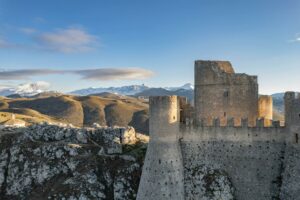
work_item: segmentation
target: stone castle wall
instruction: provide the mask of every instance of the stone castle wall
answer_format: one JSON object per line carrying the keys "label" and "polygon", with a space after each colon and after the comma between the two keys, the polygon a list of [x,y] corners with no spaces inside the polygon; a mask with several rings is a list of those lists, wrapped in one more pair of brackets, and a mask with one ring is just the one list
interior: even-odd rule
{"label": "stone castle wall", "polygon": [[229,119],[225,124],[221,124],[219,119],[213,119],[211,125],[202,120],[198,122],[190,118],[183,119],[179,113],[186,115],[182,110],[186,108],[184,99],[175,97],[152,97],[150,101],[150,120],[152,117],[150,139],[138,194],[138,199],[205,199],[209,200],[226,199],[248,200],[283,199],[291,200],[298,199],[300,191],[298,184],[300,180],[299,162],[300,154],[299,138],[300,133],[298,117],[300,113],[300,98],[293,93],[285,93],[286,112],[291,111],[286,117],[286,126],[282,127],[276,120],[266,127],[263,119],[257,119],[255,125],[251,125],[246,119],[242,119],[240,124],[235,124],[235,119]]}
{"label": "stone castle wall", "polygon": [[262,96],[258,100],[258,92],[257,77],[244,74],[235,74],[230,62],[221,61],[195,61],[195,109],[187,104],[185,99],[176,96],[150,97],[150,138],[138,194],[138,200],[167,199],[173,199],[234,200],[256,200],[277,199],[292,200],[299,199],[300,191],[299,183],[300,179],[300,97],[291,92],[285,93],[285,126],[281,127],[279,122],[272,122],[272,99],[267,96]]}
{"label": "stone castle wall", "polygon": [[190,175],[198,170],[202,170],[203,167],[216,171],[223,171],[231,182],[234,189],[234,197],[237,199],[250,200],[257,199],[255,200],[275,199],[279,197],[281,182],[282,171],[285,148],[285,128],[279,127],[275,128],[247,127],[200,127],[196,129],[192,128],[182,129],[183,138],[181,144],[185,174],[186,199],[205,199],[205,192],[200,192],[196,195],[190,190],[193,190],[188,183],[200,182],[199,177]]}
{"label": "stone castle wall", "polygon": [[[247,118],[250,120],[250,124],[254,124],[258,114],[258,90],[257,77],[244,74],[235,74],[230,62],[222,61],[195,61],[195,104],[196,120],[206,119],[210,121],[214,118],[220,118],[221,124],[225,122],[227,118],[233,117],[237,120],[243,118]],[[236,121],[236,123],[240,123],[240,121]]]}

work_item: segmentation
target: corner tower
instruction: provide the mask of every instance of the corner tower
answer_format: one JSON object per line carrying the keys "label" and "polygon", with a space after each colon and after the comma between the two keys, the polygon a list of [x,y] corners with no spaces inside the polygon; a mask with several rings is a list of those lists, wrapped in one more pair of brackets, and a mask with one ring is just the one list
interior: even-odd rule
{"label": "corner tower", "polygon": [[206,119],[210,125],[214,118],[220,118],[221,124],[225,124],[228,118],[235,118],[235,124],[239,125],[242,118],[248,118],[249,122],[249,125],[254,125],[257,117],[258,117],[258,91],[257,76],[250,76],[246,74],[236,74],[230,62],[226,61],[207,61],[199,60],[195,62],[195,103],[196,121],[201,121],[201,119]]}
{"label": "corner tower", "polygon": [[286,92],[284,97],[285,107],[285,125],[288,129],[290,134],[288,140],[289,142],[294,143],[300,143],[300,95],[295,93],[296,92]]}
{"label": "corner tower", "polygon": [[179,115],[180,111],[179,106],[179,100],[177,96],[162,96],[160,97],[150,97],[149,101],[150,117],[150,139],[147,150],[137,197],[137,200],[170,199],[180,200],[184,199],[184,181],[182,157],[179,142]]}

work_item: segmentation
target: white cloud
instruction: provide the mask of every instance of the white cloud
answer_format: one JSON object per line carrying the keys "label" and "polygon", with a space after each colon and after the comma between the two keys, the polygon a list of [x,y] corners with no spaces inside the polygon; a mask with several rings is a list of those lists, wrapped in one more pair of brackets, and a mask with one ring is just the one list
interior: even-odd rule
{"label": "white cloud", "polygon": [[73,71],[73,73],[80,75],[82,79],[93,80],[119,80],[129,80],[144,79],[149,77],[153,75],[154,74],[152,71],[144,69],[138,68],[103,68],[99,69],[92,69]]}
{"label": "white cloud", "polygon": [[57,51],[60,52],[67,53],[86,52],[94,49],[97,42],[97,38],[94,36],[88,33],[84,30],[79,28],[68,28],[64,29],[59,29],[53,32],[47,32],[39,34],[35,37],[40,47],[47,50]]}
{"label": "white cloud", "polygon": [[74,53],[87,52],[95,49],[98,45],[98,38],[81,28],[75,27],[71,27],[63,29],[57,29],[54,31],[46,32],[42,32],[36,29],[29,27],[24,27],[17,30],[28,36],[32,43],[28,44],[10,43],[0,37],[0,48],[14,48],[25,49],[42,50],[59,52],[64,53]]}
{"label": "white cloud", "polygon": [[28,69],[16,70],[4,71],[0,71],[0,80],[14,80],[29,79],[34,76],[48,75],[53,74],[72,74],[79,75],[82,79],[87,80],[96,80],[100,81],[117,80],[131,80],[144,79],[149,77],[154,74],[152,71],[140,68],[99,68],[97,69],[74,70],[63,70],[41,69]]}
{"label": "white cloud", "polygon": [[4,70],[0,71],[0,80],[15,80],[24,79],[28,79],[33,76],[47,75],[50,74],[56,74],[60,73],[60,71],[48,69],[24,69],[20,70],[14,70],[6,71]]}

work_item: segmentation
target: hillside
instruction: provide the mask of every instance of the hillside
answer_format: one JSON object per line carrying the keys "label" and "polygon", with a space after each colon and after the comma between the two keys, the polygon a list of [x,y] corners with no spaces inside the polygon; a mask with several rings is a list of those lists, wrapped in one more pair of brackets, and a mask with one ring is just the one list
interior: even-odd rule
{"label": "hillside", "polygon": [[[148,127],[149,123],[148,114],[148,103],[144,100],[136,98],[142,96],[146,96],[174,95],[185,96],[193,103],[193,90],[178,89],[173,91],[162,88],[152,88],[139,93],[132,97],[105,92],[94,94],[87,96],[82,96],[66,95],[55,92],[46,92],[29,97],[12,98],[2,97],[0,99],[0,123],[3,123],[12,117],[12,114],[16,114],[16,118],[24,121],[28,124],[31,124],[45,121],[48,122],[55,122],[70,123],[76,126],[92,126],[95,122],[103,126],[125,126],[129,125],[134,127],[139,132],[144,133],[148,133]],[[283,114],[284,110],[283,99],[283,94],[278,94],[273,96],[274,106],[274,120],[278,120],[283,121]]]}
{"label": "hillside", "polygon": [[55,122],[70,123],[76,126],[92,126],[95,122],[103,126],[134,126],[138,132],[148,133],[148,104],[144,101],[136,98],[106,93],[94,94],[97,96],[82,96],[64,95],[56,93],[54,94],[43,94],[28,98],[0,98],[0,112],[1,116],[0,123],[5,121],[10,118],[11,118],[12,114],[16,114],[16,118],[24,121],[28,124],[45,121],[48,122]]}

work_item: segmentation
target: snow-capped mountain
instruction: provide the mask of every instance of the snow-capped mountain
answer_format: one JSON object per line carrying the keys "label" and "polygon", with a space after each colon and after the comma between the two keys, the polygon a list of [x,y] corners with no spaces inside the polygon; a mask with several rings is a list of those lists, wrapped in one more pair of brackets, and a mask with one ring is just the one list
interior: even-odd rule
{"label": "snow-capped mountain", "polygon": [[[92,88],[94,87],[89,88],[72,91],[71,94],[82,95],[87,95],[100,93],[107,92],[122,95],[134,95],[138,93],[140,93],[146,90],[150,89],[152,88],[144,85],[131,85],[129,86],[115,87],[101,88],[103,87],[97,88]],[[188,83],[180,87],[168,87],[162,88],[171,91],[175,91],[181,89],[189,90],[193,90],[194,88],[192,84]]]}
{"label": "snow-capped mountain", "polygon": [[[16,86],[0,86],[0,96],[20,95],[21,96],[32,96],[49,91],[50,84],[46,82],[40,81],[39,82],[31,83],[27,83]],[[128,85],[130,86],[112,87],[101,87],[97,88],[93,87],[77,90],[70,92],[70,94],[78,95],[82,95],[82,96],[86,95],[103,93],[105,92],[117,94],[122,95],[134,95],[150,89],[152,88],[145,85]],[[178,87],[167,87],[161,88],[170,91],[176,91],[181,89],[186,90],[193,90],[194,88],[192,84],[188,83],[182,86]]]}
{"label": "snow-capped mountain", "polygon": [[194,85],[191,84],[191,83],[187,83],[182,86],[178,87],[165,87],[164,89],[172,91],[174,91],[182,89],[187,90],[194,90]]}
{"label": "snow-capped mountain", "polygon": [[50,84],[46,82],[42,81],[40,81],[33,83],[29,83],[21,84],[17,86],[0,86],[0,96],[7,96],[17,94],[21,96],[32,96],[49,90]]}
{"label": "snow-capped mountain", "polygon": [[144,85],[129,85],[131,86],[113,87],[103,88],[101,87],[97,88],[91,87],[89,88],[72,91],[71,94],[82,95],[87,95],[101,93],[106,92],[123,95],[133,95],[137,93],[141,92],[147,89],[149,89],[150,88]]}

